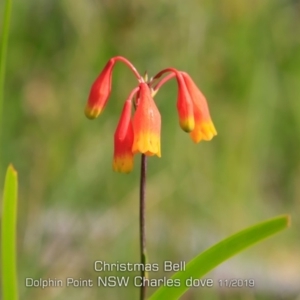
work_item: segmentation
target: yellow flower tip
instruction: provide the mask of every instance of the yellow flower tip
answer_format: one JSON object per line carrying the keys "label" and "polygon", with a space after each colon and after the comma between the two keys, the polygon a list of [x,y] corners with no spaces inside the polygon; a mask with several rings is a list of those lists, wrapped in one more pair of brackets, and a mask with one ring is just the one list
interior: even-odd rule
{"label": "yellow flower tip", "polygon": [[148,156],[151,156],[156,155],[161,158],[160,139],[159,135],[153,134],[155,133],[145,132],[141,131],[136,137],[135,135],[135,140],[133,144],[132,151],[134,154],[137,153],[142,153]]}
{"label": "yellow flower tip", "polygon": [[98,107],[94,107],[92,108],[88,106],[90,105],[86,105],[85,112],[84,110],[85,116],[89,119],[94,119],[96,118],[101,114],[102,110],[102,109]]}
{"label": "yellow flower tip", "polygon": [[195,143],[199,143],[201,140],[210,141],[217,133],[215,128],[212,122],[204,122],[206,123],[201,123],[200,126],[196,127],[191,133],[190,131],[190,135],[192,139]]}
{"label": "yellow flower tip", "polygon": [[122,157],[118,157],[114,159],[113,164],[113,169],[115,172],[124,173],[129,173],[132,171],[133,167],[133,156],[124,156]]}
{"label": "yellow flower tip", "polygon": [[202,126],[201,131],[203,135],[203,139],[207,141],[210,141],[217,133],[214,126],[212,122],[208,122],[210,123],[204,123]]}
{"label": "yellow flower tip", "polygon": [[180,127],[181,127],[183,131],[188,132],[190,132],[194,130],[195,126],[195,124],[194,117],[190,117],[188,118],[183,119],[181,118],[179,119]]}

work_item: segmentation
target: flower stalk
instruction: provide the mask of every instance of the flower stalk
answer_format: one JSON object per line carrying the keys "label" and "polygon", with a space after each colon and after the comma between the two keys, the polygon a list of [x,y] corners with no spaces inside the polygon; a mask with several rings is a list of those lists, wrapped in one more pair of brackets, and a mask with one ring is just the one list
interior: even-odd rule
{"label": "flower stalk", "polygon": [[142,154],[141,157],[140,183],[139,206],[139,216],[140,238],[140,260],[143,266],[141,272],[142,281],[143,283],[140,290],[140,300],[144,300],[146,296],[146,289],[147,287],[145,283],[144,285],[144,278],[148,277],[146,272],[145,267],[147,261],[146,246],[146,240],[145,219],[145,215],[146,203],[145,199],[146,185],[147,160],[146,154]]}

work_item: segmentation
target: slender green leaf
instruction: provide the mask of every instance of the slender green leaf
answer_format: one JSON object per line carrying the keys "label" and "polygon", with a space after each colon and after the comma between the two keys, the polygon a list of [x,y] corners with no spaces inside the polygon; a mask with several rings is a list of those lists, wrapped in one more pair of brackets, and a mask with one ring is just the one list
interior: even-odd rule
{"label": "slender green leaf", "polygon": [[185,271],[179,271],[172,276],[172,279],[180,279],[180,287],[171,287],[161,286],[148,300],[166,299],[171,300],[179,299],[179,297],[187,291],[186,280],[191,277],[195,279],[201,277],[214,268],[234,255],[265,238],[270,236],[288,227],[290,223],[290,217],[285,215],[286,216],[280,216],[263,222],[241,231],[223,240],[197,256],[188,263]]}
{"label": "slender green leaf", "polygon": [[3,295],[2,298],[4,300],[18,300],[17,282],[16,261],[16,231],[17,209],[17,198],[18,186],[17,173],[11,164],[7,170],[5,180],[4,191],[3,195],[2,226],[1,238],[2,238],[2,290]]}
{"label": "slender green leaf", "polygon": [[3,30],[1,35],[0,57],[0,125],[2,121],[2,108],[3,104],[4,86],[5,73],[6,57],[8,43],[9,29],[10,20],[12,4],[12,0],[6,0],[5,2],[5,6],[3,18],[3,22],[2,26]]}

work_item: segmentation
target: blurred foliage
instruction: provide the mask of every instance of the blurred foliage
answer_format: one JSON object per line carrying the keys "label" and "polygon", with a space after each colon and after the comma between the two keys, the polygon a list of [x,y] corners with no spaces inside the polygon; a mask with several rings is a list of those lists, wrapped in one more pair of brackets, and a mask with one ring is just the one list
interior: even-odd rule
{"label": "blurred foliage", "polygon": [[[173,81],[164,86],[155,98],[162,115],[162,158],[149,158],[149,174],[147,186],[147,218],[148,250],[150,261],[162,264],[163,260],[186,261],[215,242],[247,226],[278,214],[292,213],[293,228],[253,248],[224,264],[209,275],[216,281],[221,278],[255,278],[257,289],[192,289],[182,299],[296,299],[299,293],[300,168],[299,152],[300,144],[300,1],[293,0],[240,1],[236,0],[208,1],[172,1],[160,0],[143,2],[135,0],[29,1],[14,0],[8,54],[4,109],[3,142],[0,182],[4,179],[4,168],[11,161],[18,171],[20,184],[18,260],[20,299],[121,299],[136,299],[139,291],[133,288],[62,288],[36,289],[24,288],[25,277],[42,278],[97,278],[92,266],[95,260],[136,262],[138,258],[138,192],[139,160],[137,156],[135,170],[129,175],[116,174],[112,170],[113,136],[124,101],[136,82],[130,71],[121,64],[115,68],[111,98],[103,114],[93,123],[84,117],[83,110],[92,83],[109,58],[115,55],[122,55],[129,59],[142,74],[146,69],[151,76],[162,69],[170,66],[189,72],[207,97],[218,135],[212,142],[195,144],[179,129],[176,108],[176,86]],[[165,274],[161,271],[150,275],[159,278]]]}

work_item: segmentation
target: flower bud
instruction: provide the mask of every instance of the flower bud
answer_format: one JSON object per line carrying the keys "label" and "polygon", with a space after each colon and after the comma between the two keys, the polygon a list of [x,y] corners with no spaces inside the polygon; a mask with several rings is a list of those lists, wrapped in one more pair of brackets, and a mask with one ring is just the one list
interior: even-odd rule
{"label": "flower bud", "polygon": [[178,90],[177,107],[179,118],[179,122],[182,129],[186,132],[190,132],[194,129],[195,125],[194,118],[193,104],[191,98],[184,81],[182,76],[181,73],[176,74],[176,75],[178,86]]}
{"label": "flower bud", "polygon": [[102,71],[93,84],[91,88],[87,104],[85,110],[85,114],[87,118],[92,119],[98,117],[103,110],[107,102],[111,92],[112,71],[115,63],[115,59],[110,59]]}
{"label": "flower bud", "polygon": [[132,146],[134,137],[133,134],[133,128],[131,118],[131,114],[132,102],[129,98],[125,103],[123,109],[117,128],[114,135],[114,153],[113,166],[113,170],[117,172],[128,173],[132,171],[134,159],[132,151]]}

